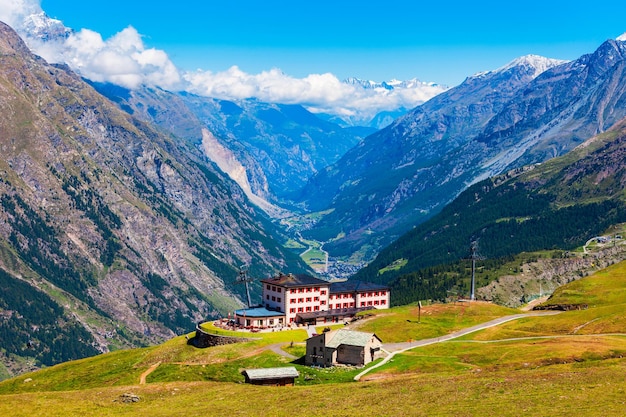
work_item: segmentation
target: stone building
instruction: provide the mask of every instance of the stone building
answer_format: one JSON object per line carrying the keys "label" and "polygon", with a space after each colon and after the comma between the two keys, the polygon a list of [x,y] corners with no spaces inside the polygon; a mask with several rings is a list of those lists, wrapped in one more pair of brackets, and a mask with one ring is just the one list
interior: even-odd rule
{"label": "stone building", "polygon": [[343,329],[333,331],[325,332],[307,339],[306,344],[306,349],[305,364],[309,366],[322,366],[326,367],[339,364],[356,365],[365,365],[376,359],[383,357],[382,342],[374,333],[359,332]]}

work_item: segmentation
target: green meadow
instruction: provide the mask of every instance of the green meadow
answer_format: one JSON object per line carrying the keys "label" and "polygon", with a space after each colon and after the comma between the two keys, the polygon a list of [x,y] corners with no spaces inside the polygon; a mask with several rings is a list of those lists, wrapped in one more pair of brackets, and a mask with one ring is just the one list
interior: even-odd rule
{"label": "green meadow", "polygon": [[[114,352],[63,364],[0,382],[0,415],[15,416],[91,416],[140,415],[159,416],[188,414],[246,416],[352,416],[356,415],[393,416],[451,415],[460,416],[491,415],[495,416],[548,415],[623,416],[626,409],[626,261],[560,288],[548,301],[546,305],[577,304],[583,308],[550,316],[522,318],[444,342],[411,349],[397,354],[383,366],[373,369],[357,383],[352,378],[364,369],[352,367],[315,369],[302,366],[306,333],[303,329],[253,334],[253,341],[201,350],[188,345],[185,336],[180,336],[158,346]],[[376,333],[386,343],[398,343],[440,336],[519,311],[486,303],[473,302],[422,306],[411,305],[373,312],[350,324],[349,328]],[[294,366],[301,372],[294,387],[261,387],[244,384],[241,372],[246,368]],[[137,403],[124,403],[120,397],[125,393],[133,393],[141,398]],[[227,333],[207,323],[206,330]],[[283,354],[277,353],[269,347],[281,349]],[[143,374],[146,384],[140,384]]]}

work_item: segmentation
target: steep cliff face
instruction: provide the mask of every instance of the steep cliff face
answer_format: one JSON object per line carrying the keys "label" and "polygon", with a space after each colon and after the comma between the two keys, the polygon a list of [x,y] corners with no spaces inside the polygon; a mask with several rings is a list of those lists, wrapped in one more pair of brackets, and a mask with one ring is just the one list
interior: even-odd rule
{"label": "steep cliff face", "polygon": [[[336,161],[365,136],[358,131],[342,127],[319,118],[298,105],[267,104],[253,99],[236,102],[203,97],[185,93],[172,93],[157,89],[143,88],[131,91],[113,85],[93,83],[96,89],[117,103],[121,108],[143,120],[153,123],[198,146],[206,138],[202,131],[207,131],[220,147],[228,151],[230,159],[246,171],[233,177],[243,188],[249,187],[251,195],[260,200],[262,207],[283,200],[302,187],[312,175]],[[212,152],[213,148],[201,147],[212,161],[218,162],[223,155],[222,149],[215,150],[218,154]]]}
{"label": "steep cliff face", "polygon": [[[65,67],[49,65],[31,53],[10,27],[0,24],[0,155],[0,268],[14,280],[20,280],[44,292],[63,306],[65,319],[82,322],[96,340],[85,342],[105,351],[109,345],[159,340],[190,329],[196,321],[223,314],[242,304],[236,293],[242,291],[233,285],[239,266],[247,264],[252,274],[269,275],[278,270],[304,270],[298,258],[282,250],[271,224],[249,203],[241,189],[210,162],[196,147],[160,132],[122,111]],[[29,306],[2,305],[3,295],[0,291],[0,310],[18,311]]]}

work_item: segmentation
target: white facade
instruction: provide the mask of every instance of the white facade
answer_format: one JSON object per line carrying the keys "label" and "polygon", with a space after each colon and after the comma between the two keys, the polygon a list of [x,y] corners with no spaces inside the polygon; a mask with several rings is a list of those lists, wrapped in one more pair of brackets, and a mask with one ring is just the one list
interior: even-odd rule
{"label": "white facade", "polygon": [[385,309],[390,307],[390,293],[389,288],[381,285],[356,281],[349,281],[332,283],[307,275],[280,274],[276,277],[262,280],[263,289],[262,302],[263,307],[268,310],[283,313],[285,317],[284,324],[288,325],[299,321],[316,322],[336,321],[353,315],[359,309],[370,308]]}
{"label": "white facade", "polygon": [[311,277],[315,281],[309,280],[303,280],[300,282],[282,279],[284,276],[262,281],[263,285],[263,303],[266,308],[271,309],[285,313],[287,324],[295,322],[296,317],[298,313],[304,313],[328,310],[329,290],[330,284],[322,280],[318,280]]}

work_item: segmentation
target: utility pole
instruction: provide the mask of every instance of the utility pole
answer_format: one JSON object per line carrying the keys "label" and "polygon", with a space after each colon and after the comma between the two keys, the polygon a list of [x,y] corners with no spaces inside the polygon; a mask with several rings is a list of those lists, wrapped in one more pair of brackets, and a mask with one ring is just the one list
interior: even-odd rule
{"label": "utility pole", "polygon": [[475,301],[475,268],[476,260],[482,259],[478,253],[478,239],[471,241],[470,248],[470,258],[472,262],[471,283],[470,301]]}
{"label": "utility pole", "polygon": [[251,306],[251,300],[249,288],[248,283],[253,281],[253,279],[248,276],[248,272],[246,266],[245,268],[245,265],[240,267],[239,275],[237,279],[237,284],[242,283],[245,285],[247,298],[248,308],[252,307]]}

